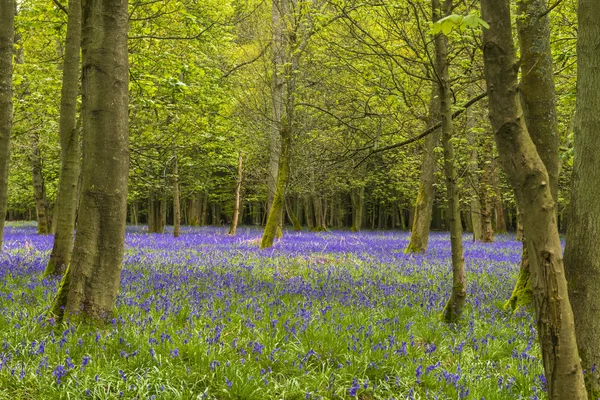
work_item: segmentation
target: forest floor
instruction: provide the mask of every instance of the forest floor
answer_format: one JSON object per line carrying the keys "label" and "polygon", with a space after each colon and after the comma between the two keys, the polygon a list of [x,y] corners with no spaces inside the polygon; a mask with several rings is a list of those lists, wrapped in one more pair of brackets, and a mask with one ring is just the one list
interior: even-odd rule
{"label": "forest floor", "polygon": [[450,246],[448,234],[433,232],[426,255],[404,255],[408,234],[404,232],[336,232],[314,233],[289,231],[272,249],[258,250],[261,230],[241,227],[233,238],[220,228],[184,228],[180,239],[169,235],[145,234],[142,227],[128,227],[125,259],[116,318],[101,329],[55,323],[45,316],[56,290],[57,281],[41,279],[52,245],[52,236],[37,236],[33,225],[8,225],[5,234],[5,251],[0,257],[0,399],[194,399],[198,398],[217,399],[530,399],[545,398],[541,359],[532,316],[526,309],[512,315],[503,308],[517,276],[521,245],[508,235],[498,236],[493,244],[473,243],[464,235],[468,285],[468,303],[461,323],[451,327],[438,320],[451,288]]}

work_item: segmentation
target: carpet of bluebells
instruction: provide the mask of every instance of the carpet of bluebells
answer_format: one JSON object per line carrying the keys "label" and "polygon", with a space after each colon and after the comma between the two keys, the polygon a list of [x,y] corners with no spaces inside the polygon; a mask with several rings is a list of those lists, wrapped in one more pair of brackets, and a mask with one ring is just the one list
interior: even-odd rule
{"label": "carpet of bluebells", "polygon": [[433,232],[427,254],[405,255],[408,232],[336,232],[314,233],[289,231],[272,249],[259,250],[260,230],[242,227],[234,238],[226,234],[226,228],[186,228],[177,240],[170,235],[146,234],[143,227],[128,227],[125,260],[115,319],[101,328],[65,323],[60,325],[46,316],[59,282],[41,278],[52,244],[52,236],[37,236],[32,225],[8,225],[5,236],[4,251],[0,258],[0,399],[362,399],[545,399],[545,386],[533,318],[527,310],[511,315],[502,308],[509,296],[518,271],[520,244],[511,236],[499,236],[493,244],[465,242],[469,302],[460,325],[449,326],[438,320],[451,288],[449,235]]}

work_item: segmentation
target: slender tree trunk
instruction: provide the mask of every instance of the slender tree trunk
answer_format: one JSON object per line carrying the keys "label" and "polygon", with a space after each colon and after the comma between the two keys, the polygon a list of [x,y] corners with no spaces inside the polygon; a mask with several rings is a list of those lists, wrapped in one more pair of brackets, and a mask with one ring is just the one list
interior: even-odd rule
{"label": "slender tree trunk", "polygon": [[600,80],[598,43],[600,43],[600,3],[592,0],[579,0],[578,18],[579,24],[577,49],[578,65],[577,95],[575,121],[575,149],[570,210],[565,253],[565,264],[567,277],[569,284],[569,297],[573,307],[579,352],[586,375],[586,382],[590,398],[600,398],[600,316],[600,249],[598,245],[600,238],[600,159],[598,155],[600,151],[600,119],[598,113],[600,105]]}
{"label": "slender tree trunk", "polygon": [[176,239],[180,236],[181,232],[181,216],[180,193],[179,181],[178,168],[178,161],[176,155],[174,159],[173,178],[173,224],[174,226],[173,235]]}
{"label": "slender tree trunk", "polygon": [[10,137],[12,129],[12,115],[13,107],[12,98],[13,94],[12,85],[12,77],[13,69],[12,65],[13,53],[14,29],[14,21],[15,5],[14,0],[5,0],[0,3],[0,253],[2,252],[3,234],[7,208],[8,194],[8,180],[10,149]]}
{"label": "slender tree trunk", "polygon": [[484,71],[489,93],[490,116],[502,165],[516,194],[517,203],[522,212],[528,251],[537,322],[549,399],[554,400],[570,400],[587,399],[575,336],[573,315],[567,292],[567,284],[564,274],[561,245],[556,223],[555,203],[548,183],[549,177],[545,167],[527,130],[518,93],[518,72],[511,28],[510,0],[481,0],[482,18],[489,23],[490,29],[483,29]]}
{"label": "slender tree trunk", "polygon": [[[443,320],[449,323],[456,322],[461,316],[466,300],[466,283],[462,239],[462,229],[458,185],[458,176],[455,163],[454,147],[451,139],[453,134],[452,107],[452,95],[449,84],[449,72],[447,42],[447,37],[441,33],[435,37],[436,67],[439,91],[440,111],[442,122],[442,140],[444,151],[444,170],[447,192],[448,216],[448,223],[450,231],[452,258],[452,293],[443,313]],[[434,22],[440,19],[442,15],[450,15],[452,8],[452,0],[445,0],[443,10],[439,0],[432,0],[433,18]]]}
{"label": "slender tree trunk", "polygon": [[82,0],[82,48],[83,60],[82,77],[84,162],[80,215],[71,262],[60,284],[52,311],[62,319],[63,314],[103,321],[112,317],[120,282],[123,256],[126,220],[129,159],[128,134],[128,50],[127,46],[128,6],[126,0]]}
{"label": "slender tree trunk", "polygon": [[492,138],[485,136],[483,148],[486,160],[484,166],[480,184],[481,213],[482,233],[482,242],[487,243],[492,243],[494,240],[494,234],[492,221],[493,213],[492,182],[492,159],[493,145]]}
{"label": "slender tree trunk", "polygon": [[232,220],[229,232],[230,235],[235,235],[236,233],[240,211],[240,197],[242,185],[243,173],[243,155],[240,150],[238,158],[238,172],[236,184],[235,196]]}
{"label": "slender tree trunk", "polygon": [[294,213],[290,198],[288,196],[286,199],[286,209],[288,217],[292,223],[295,231],[301,231],[302,227],[295,213]]}
{"label": "slender tree trunk", "polygon": [[55,237],[53,247],[44,276],[55,275],[63,275],[70,261],[73,244],[77,206],[77,189],[79,178],[80,154],[79,133],[77,121],[77,99],[79,92],[81,29],[81,0],[70,0],[68,6],[67,34],[66,38],[61,96],[61,110],[59,124],[59,134],[61,150],[61,167],[54,216]]}
{"label": "slender tree trunk", "polygon": [[50,233],[50,226],[48,204],[42,168],[42,164],[41,153],[39,145],[39,132],[35,131],[30,135],[31,145],[31,157],[32,177],[38,226],[37,233],[44,235]]}
{"label": "slender tree trunk", "polygon": [[285,0],[272,0],[272,29],[273,69],[271,86],[272,108],[272,122],[269,131],[269,157],[268,180],[267,184],[268,190],[267,213],[270,212],[277,187],[279,164],[279,160],[281,153],[282,140],[280,133],[280,126],[284,112],[285,82],[285,78],[283,74],[283,70],[286,59],[285,17],[286,7]]}
{"label": "slender tree trunk", "polygon": [[473,235],[473,241],[483,241],[482,226],[481,210],[480,187],[479,171],[478,152],[476,139],[474,132],[469,132],[468,139],[469,143],[472,148],[470,157],[469,170],[471,194],[470,209],[471,224]]}
{"label": "slender tree trunk", "polygon": [[[435,150],[440,141],[441,130],[439,129],[426,137],[424,146],[421,172],[419,185],[413,219],[410,240],[405,253],[413,253],[424,252],[427,248],[432,216],[432,210],[435,194],[435,190],[434,185],[436,180],[437,158]],[[435,83],[432,86],[429,110],[429,118],[428,125],[431,126],[438,122],[439,116],[439,98],[438,100],[439,89]]]}
{"label": "slender tree trunk", "polygon": [[265,248],[272,247],[274,240],[276,236],[279,223],[284,206],[285,190],[288,180],[291,145],[291,132],[287,132],[287,126],[282,133],[282,152],[279,162],[279,166],[277,188],[271,209],[267,220],[260,247]]}

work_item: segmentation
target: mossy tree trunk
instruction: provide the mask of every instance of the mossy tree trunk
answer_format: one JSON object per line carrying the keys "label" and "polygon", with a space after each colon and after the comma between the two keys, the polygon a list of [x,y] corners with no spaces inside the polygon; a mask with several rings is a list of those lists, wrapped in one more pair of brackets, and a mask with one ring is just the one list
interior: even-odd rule
{"label": "mossy tree trunk", "polygon": [[12,129],[13,96],[12,81],[13,65],[12,67],[13,53],[15,0],[5,0],[0,3],[0,252],[2,251],[3,235],[7,207],[8,195],[8,180],[10,149],[10,137]]}
{"label": "mossy tree trunk", "polygon": [[59,135],[61,150],[61,167],[54,216],[55,233],[53,247],[44,276],[56,275],[63,275],[70,260],[72,250],[76,216],[80,160],[79,130],[77,125],[77,99],[79,92],[80,60],[81,30],[81,0],[70,0],[68,4],[68,17],[64,59],[63,76],[61,95],[61,107],[59,123]]}
{"label": "mossy tree trunk", "polygon": [[84,152],[83,175],[79,220],[71,262],[61,282],[53,311],[61,319],[65,316],[100,321],[104,321],[112,317],[119,285],[123,259],[127,204],[129,157],[128,134],[128,50],[127,46],[128,4],[126,0],[82,0],[82,109]]}
{"label": "mossy tree trunk", "polygon": [[600,2],[592,0],[579,0],[578,18],[579,24],[577,49],[578,59],[578,69],[573,174],[570,209],[565,254],[565,263],[566,273],[569,284],[569,298],[573,307],[577,340],[583,368],[587,372],[585,376],[590,398],[597,399],[600,395],[600,249],[598,245],[600,239],[600,157],[600,116],[598,112],[600,108],[600,54],[597,47],[600,42]]}
{"label": "mossy tree trunk", "polygon": [[[462,237],[462,228],[459,199],[458,176],[455,161],[454,147],[452,141],[453,130],[452,111],[452,94],[450,86],[447,37],[441,33],[435,37],[436,69],[436,77],[438,81],[440,108],[440,114],[442,122],[442,140],[444,152],[444,173],[446,182],[448,214],[447,219],[450,232],[452,259],[452,289],[450,297],[443,312],[443,318],[445,322],[452,323],[460,319],[466,300],[466,284]],[[433,22],[437,21],[443,16],[450,15],[452,8],[452,0],[444,0],[443,9],[439,0],[432,0]]]}
{"label": "mossy tree trunk", "polygon": [[[437,161],[436,148],[439,144],[440,140],[441,130],[438,129],[426,137],[424,142],[421,171],[419,185],[412,223],[411,235],[409,243],[406,249],[406,253],[416,253],[425,251],[427,248],[432,216],[432,211],[435,195],[435,189],[434,185],[436,180]],[[428,123],[429,126],[436,124],[439,118],[439,98],[438,100],[439,89],[437,84],[433,83],[430,99]]]}
{"label": "mossy tree trunk", "polygon": [[271,208],[262,238],[260,247],[265,248],[272,247],[277,234],[277,230],[280,225],[281,215],[283,211],[285,194],[285,190],[288,180],[291,145],[291,132],[289,133],[284,129],[285,132],[282,132],[282,149],[281,156],[279,160],[279,165],[277,187]]}
{"label": "mossy tree trunk", "polygon": [[354,232],[360,232],[362,227],[363,219],[363,214],[365,206],[365,190],[364,185],[359,188],[352,191],[351,196],[352,204],[354,212],[353,213],[353,223],[351,229]]}
{"label": "mossy tree trunk", "polygon": [[567,284],[564,274],[561,245],[556,222],[555,204],[549,184],[549,177],[545,167],[527,130],[518,93],[518,71],[512,33],[512,24],[509,0],[481,0],[482,17],[491,27],[483,30],[484,71],[488,89],[490,116],[502,165],[515,192],[517,203],[522,213],[530,263],[530,268],[539,338],[548,390],[548,397],[552,400],[571,400],[587,399],[575,336],[573,315],[567,292]]}
{"label": "mossy tree trunk", "polygon": [[[560,168],[559,153],[559,137],[553,67],[550,43],[550,32],[546,0],[521,0],[518,4],[521,17],[517,18],[517,23],[521,53],[521,99],[525,118],[529,134],[548,173],[550,190],[555,203],[554,208],[557,214],[558,194],[558,177]],[[524,305],[532,299],[531,284],[528,280],[530,271],[520,271],[515,287],[509,301],[515,306]],[[523,246],[521,266],[529,266],[528,253],[525,248],[527,240],[523,240]]]}

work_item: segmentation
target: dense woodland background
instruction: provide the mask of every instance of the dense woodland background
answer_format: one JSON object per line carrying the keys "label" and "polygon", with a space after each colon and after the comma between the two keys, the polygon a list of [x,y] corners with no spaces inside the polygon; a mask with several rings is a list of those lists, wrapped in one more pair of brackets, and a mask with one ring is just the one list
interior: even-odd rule
{"label": "dense woodland background", "polygon": [[[129,105],[131,161],[128,222],[132,224],[151,223],[150,230],[161,232],[166,224],[173,224],[173,178],[177,175],[180,188],[182,224],[194,225],[223,225],[231,223],[240,152],[243,159],[240,223],[264,226],[272,193],[273,161],[281,146],[273,132],[273,53],[272,4],[266,1],[217,1],[195,2],[170,0],[166,1],[135,1],[130,4],[129,56],[130,62]],[[427,2],[414,1],[379,3],[345,1],[300,3],[294,31],[298,36],[294,130],[289,184],[287,188],[285,222],[291,225],[295,215],[301,225],[311,228],[411,229],[422,167],[425,139],[385,151],[387,147],[418,136],[435,120],[431,106],[434,50],[431,35],[431,9]],[[9,191],[8,219],[52,219],[60,168],[58,126],[63,59],[67,14],[53,1],[26,0],[20,3],[16,18],[17,61],[14,72],[14,123]],[[482,217],[497,232],[517,229],[517,213],[513,194],[500,168],[487,113],[486,98],[471,106],[455,120],[455,146],[463,227],[470,232]],[[557,88],[561,166],[558,213],[560,231],[566,230],[572,157],[572,123],[575,101],[576,61],[575,57],[576,17],[574,0],[563,1],[550,12],[551,39]],[[449,53],[453,111],[484,91],[480,30],[471,28],[450,32]],[[435,152],[436,174],[431,228],[446,229],[447,212],[441,165],[441,142]],[[461,15],[478,14],[479,5],[458,1],[453,12]]]}

